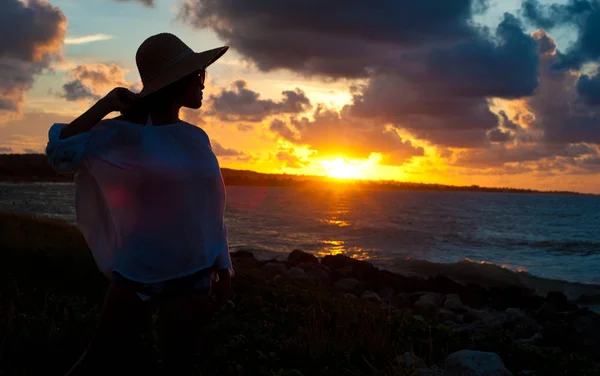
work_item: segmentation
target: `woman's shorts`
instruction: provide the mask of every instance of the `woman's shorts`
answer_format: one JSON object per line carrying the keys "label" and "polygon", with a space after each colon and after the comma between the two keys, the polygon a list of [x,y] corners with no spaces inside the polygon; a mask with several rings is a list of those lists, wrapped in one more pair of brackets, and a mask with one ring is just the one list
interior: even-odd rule
{"label": "woman's shorts", "polygon": [[179,296],[185,294],[193,294],[199,296],[209,296],[211,287],[212,269],[203,269],[192,274],[156,283],[148,284],[134,281],[127,278],[115,271],[112,272],[112,284],[119,284],[133,288],[141,299],[145,301],[151,298],[166,298]]}

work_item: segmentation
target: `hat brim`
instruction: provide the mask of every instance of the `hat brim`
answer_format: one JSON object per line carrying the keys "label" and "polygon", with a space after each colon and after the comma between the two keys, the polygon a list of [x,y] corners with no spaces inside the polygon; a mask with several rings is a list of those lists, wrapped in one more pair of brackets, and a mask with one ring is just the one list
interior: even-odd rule
{"label": "hat brim", "polygon": [[149,82],[145,84],[139,95],[140,97],[144,97],[156,92],[161,89],[177,81],[198,70],[207,68],[227,52],[229,48],[228,46],[221,47],[201,52],[192,54],[176,63],[166,71]]}

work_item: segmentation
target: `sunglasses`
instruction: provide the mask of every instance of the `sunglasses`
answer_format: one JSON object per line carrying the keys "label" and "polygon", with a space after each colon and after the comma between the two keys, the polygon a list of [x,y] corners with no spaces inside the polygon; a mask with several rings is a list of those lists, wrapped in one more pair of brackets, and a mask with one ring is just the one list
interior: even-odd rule
{"label": "sunglasses", "polygon": [[206,77],[206,71],[207,70],[203,69],[198,72],[198,77],[200,78],[201,84],[203,84],[204,85]]}

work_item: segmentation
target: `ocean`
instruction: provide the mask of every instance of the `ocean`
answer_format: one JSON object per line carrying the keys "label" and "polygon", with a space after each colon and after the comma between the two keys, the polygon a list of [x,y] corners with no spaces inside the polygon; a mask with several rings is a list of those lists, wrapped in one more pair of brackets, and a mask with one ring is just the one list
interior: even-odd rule
{"label": "ocean", "polygon": [[[226,218],[231,249],[253,248],[261,258],[282,258],[293,249],[301,249],[320,256],[339,253],[369,261],[379,267],[406,274],[433,275],[441,272],[462,281],[498,285],[511,282],[529,285],[541,293],[561,289],[574,299],[581,295],[600,295],[600,196],[429,191],[367,191],[346,187],[318,187],[310,188],[231,186],[227,188],[227,205]],[[0,183],[0,211],[27,213],[74,223],[74,185],[70,183],[32,183],[22,184]]]}

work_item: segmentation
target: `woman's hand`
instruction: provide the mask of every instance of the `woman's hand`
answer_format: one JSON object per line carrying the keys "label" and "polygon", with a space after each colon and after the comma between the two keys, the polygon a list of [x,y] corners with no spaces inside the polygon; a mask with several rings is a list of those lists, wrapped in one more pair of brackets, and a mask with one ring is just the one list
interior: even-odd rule
{"label": "woman's hand", "polygon": [[226,305],[229,300],[231,293],[231,275],[229,269],[223,269],[218,271],[219,280],[215,284],[213,289],[216,306],[216,309],[219,309]]}
{"label": "woman's hand", "polygon": [[139,98],[139,94],[134,93],[126,88],[122,87],[117,87],[112,90],[104,97],[100,100],[108,111],[124,112],[131,108],[135,101]]}

